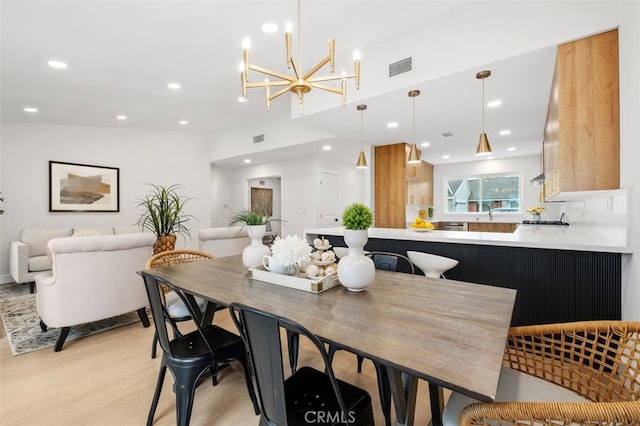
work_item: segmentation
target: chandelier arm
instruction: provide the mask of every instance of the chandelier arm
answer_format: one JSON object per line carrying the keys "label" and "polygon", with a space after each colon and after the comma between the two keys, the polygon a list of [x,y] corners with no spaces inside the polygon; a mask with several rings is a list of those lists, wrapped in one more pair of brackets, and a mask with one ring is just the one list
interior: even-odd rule
{"label": "chandelier arm", "polygon": [[269,102],[270,101],[288,92],[289,90],[289,88],[287,87],[282,89],[281,89],[268,97]]}
{"label": "chandelier arm", "polygon": [[297,80],[301,77],[299,77],[299,72],[296,64],[292,57],[290,57],[289,60],[295,76],[295,78],[292,78],[291,81]]}
{"label": "chandelier arm", "polygon": [[[303,76],[303,80],[308,80],[311,76],[325,65],[330,62],[331,59],[330,54],[323,59],[319,62]],[[330,71],[333,72],[333,70]]]}
{"label": "chandelier arm", "polygon": [[315,83],[310,83],[311,87],[330,92],[335,93],[341,95],[344,93],[342,89],[335,88],[330,86],[322,85]]}
{"label": "chandelier arm", "polygon": [[295,78],[279,72],[275,71],[262,67],[254,65],[249,65],[249,69],[268,75],[282,79],[291,82],[296,80]]}
{"label": "chandelier arm", "polygon": [[289,87],[290,83],[291,82],[278,80],[279,81],[268,81],[262,82],[246,83],[246,87],[249,88],[265,87],[276,86],[285,86]]}
{"label": "chandelier arm", "polygon": [[351,74],[347,75],[337,75],[331,76],[317,77],[313,77],[306,80],[311,83],[312,83],[324,81],[331,81],[349,79],[356,77],[356,75],[354,74]]}

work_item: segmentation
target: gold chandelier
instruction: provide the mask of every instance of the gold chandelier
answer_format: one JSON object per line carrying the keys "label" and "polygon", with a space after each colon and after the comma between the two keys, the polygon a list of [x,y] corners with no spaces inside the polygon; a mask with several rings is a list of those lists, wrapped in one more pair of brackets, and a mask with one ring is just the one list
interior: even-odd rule
{"label": "gold chandelier", "polygon": [[[331,75],[334,71],[335,61],[335,39],[329,40],[329,54],[308,71],[303,73],[301,61],[301,45],[300,36],[301,32],[300,23],[300,0],[298,0],[298,31],[297,36],[298,62],[294,61],[291,46],[292,42],[291,25],[287,23],[285,38],[287,65],[288,69],[294,69],[292,76],[249,63],[250,40],[247,36],[243,41],[244,55],[244,62],[241,66],[241,74],[243,98],[247,100],[247,88],[253,88],[264,87],[266,91],[266,107],[269,112],[271,101],[289,91],[297,95],[301,115],[304,109],[304,95],[314,88],[342,95],[343,106],[346,104],[346,80],[354,78],[356,89],[359,89],[360,79],[360,56],[358,51],[354,52],[354,66],[355,70],[353,74],[342,73],[341,75],[319,76],[314,77],[315,73],[329,63]],[[249,70],[251,70],[279,79],[274,81],[266,79],[262,82],[249,82]],[[322,82],[341,80],[340,88],[327,86]],[[272,93],[270,87],[279,87],[286,86]]]}

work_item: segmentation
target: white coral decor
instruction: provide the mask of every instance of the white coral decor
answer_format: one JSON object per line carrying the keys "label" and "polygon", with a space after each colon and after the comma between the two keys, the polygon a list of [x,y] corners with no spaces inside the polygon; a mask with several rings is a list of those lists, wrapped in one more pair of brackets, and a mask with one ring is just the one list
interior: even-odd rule
{"label": "white coral decor", "polygon": [[272,258],[284,266],[290,266],[301,267],[309,262],[312,248],[304,239],[300,238],[296,235],[288,235],[284,238],[276,237],[271,248],[272,254]]}

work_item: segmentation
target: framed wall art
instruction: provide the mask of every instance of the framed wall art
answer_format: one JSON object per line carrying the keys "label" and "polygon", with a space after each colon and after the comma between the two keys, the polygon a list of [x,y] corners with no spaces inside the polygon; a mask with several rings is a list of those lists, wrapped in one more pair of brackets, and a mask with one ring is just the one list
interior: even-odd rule
{"label": "framed wall art", "polygon": [[87,165],[53,161],[49,161],[49,212],[119,212],[119,168],[91,165]]}

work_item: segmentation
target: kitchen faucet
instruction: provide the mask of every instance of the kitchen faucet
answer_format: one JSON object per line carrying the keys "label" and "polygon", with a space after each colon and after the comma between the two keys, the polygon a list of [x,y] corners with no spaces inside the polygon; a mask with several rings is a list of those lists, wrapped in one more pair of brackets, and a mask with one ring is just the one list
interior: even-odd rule
{"label": "kitchen faucet", "polygon": [[493,219],[492,213],[492,209],[489,209],[488,213],[489,217],[489,220],[492,221]]}

